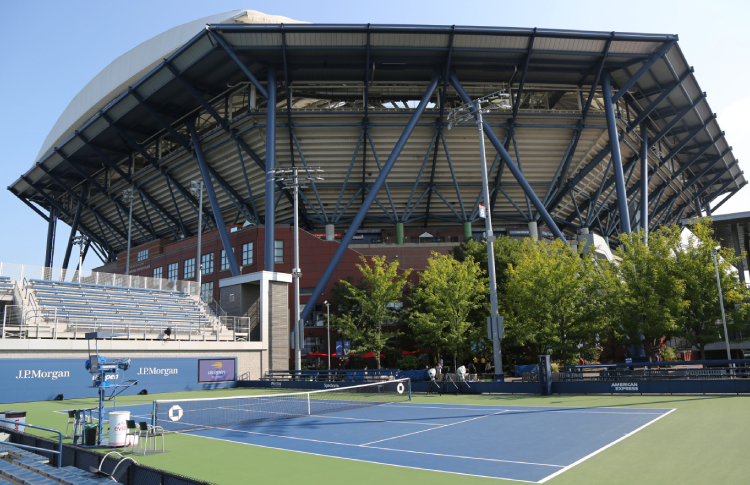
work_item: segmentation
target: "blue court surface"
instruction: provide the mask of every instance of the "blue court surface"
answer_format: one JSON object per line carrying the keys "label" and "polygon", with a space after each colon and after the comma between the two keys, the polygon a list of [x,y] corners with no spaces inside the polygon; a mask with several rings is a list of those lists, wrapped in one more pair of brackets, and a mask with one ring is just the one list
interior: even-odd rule
{"label": "blue court surface", "polygon": [[673,409],[532,407],[461,405],[418,403],[393,403],[374,407],[260,423],[229,428],[201,430],[187,433],[208,438],[325,456],[434,471],[538,483],[543,483],[674,411]]}

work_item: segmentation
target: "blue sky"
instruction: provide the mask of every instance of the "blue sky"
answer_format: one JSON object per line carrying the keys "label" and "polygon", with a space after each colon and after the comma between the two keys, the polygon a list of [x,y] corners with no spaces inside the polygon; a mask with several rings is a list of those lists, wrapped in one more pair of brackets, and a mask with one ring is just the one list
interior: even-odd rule
{"label": "blue sky", "polygon": [[[746,20],[750,15],[750,1],[609,2],[605,1],[442,1],[379,0],[370,2],[350,1],[226,1],[222,0],[41,2],[28,1],[0,3],[0,17],[5,21],[0,33],[0,45],[4,47],[0,79],[4,116],[0,117],[0,131],[4,148],[0,163],[0,183],[6,188],[32,164],[46,135],[69,102],[91,78],[117,57],[142,42],[174,26],[212,14],[244,8],[316,23],[359,23],[484,25],[679,34],[681,47],[713,109],[718,115],[718,121],[743,169],[750,168],[750,126],[746,122],[750,106],[750,94],[745,88],[750,76]],[[6,190],[0,192],[0,222],[7,232],[0,240],[0,261],[38,265],[43,265],[47,223]],[[746,187],[721,208],[720,213],[750,210],[750,188]],[[70,227],[61,223],[58,227],[55,255],[56,265],[61,265]],[[91,254],[83,268],[98,266],[100,261]]]}

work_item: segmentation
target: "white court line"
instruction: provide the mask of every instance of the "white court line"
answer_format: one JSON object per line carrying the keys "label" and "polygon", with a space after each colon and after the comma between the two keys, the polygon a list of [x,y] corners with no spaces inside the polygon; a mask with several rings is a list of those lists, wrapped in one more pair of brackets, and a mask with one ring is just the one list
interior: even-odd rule
{"label": "white court line", "polygon": [[393,423],[406,424],[428,426],[439,426],[439,425],[432,423],[413,422],[392,420],[383,420],[369,419],[359,418],[343,417],[324,415],[312,415],[308,417],[335,419],[340,419],[361,421],[376,422],[382,422]]}
{"label": "white court line", "polygon": [[[316,443],[331,444],[349,447],[356,447],[389,451],[412,453],[451,458],[455,458],[506,463],[562,468],[564,465],[559,465],[519,461],[498,459],[484,458],[455,455],[442,454],[409,450],[405,450],[354,444],[328,441],[267,433],[248,431],[244,430],[232,429],[231,431],[255,435],[292,439],[293,440],[314,442]],[[239,443],[255,445],[254,443],[249,443],[237,442]],[[197,435],[196,436],[206,437],[208,436]],[[288,451],[298,451],[296,450],[291,450],[285,449]]]}
{"label": "white court line", "polygon": [[[630,414],[637,415],[641,414],[658,415],[663,414],[656,412],[622,412],[616,411],[610,412],[605,410],[608,408],[571,408],[537,407],[545,411],[556,412],[578,413],[601,414]],[[402,407],[414,408],[452,410],[477,411],[494,411],[499,408],[477,408],[469,409],[462,407],[450,408],[452,407],[424,406],[407,404]],[[538,410],[511,409],[504,408],[509,412],[515,412],[528,413],[541,412]],[[606,409],[603,411],[587,411],[587,409]],[[405,403],[393,403],[393,406],[400,407]],[[640,409],[638,408],[612,408],[615,409]],[[531,405],[529,408],[533,408]]]}
{"label": "white court line", "polygon": [[342,459],[351,461],[367,463],[411,469],[441,473],[449,473],[457,475],[477,477],[481,478],[500,479],[528,483],[538,483],[540,482],[503,477],[481,475],[434,469],[419,467],[401,465],[381,462],[351,458],[329,455],[304,451],[300,451],[264,445],[244,443],[226,439],[205,436],[193,435],[200,438],[204,438],[227,442],[283,451],[288,452],[293,452],[329,458]]}
{"label": "white court line", "polygon": [[361,446],[365,446],[381,442],[395,439],[424,432],[442,428],[471,421],[501,414],[508,411],[499,411],[501,412],[494,413],[472,418],[465,420],[443,425],[436,426],[430,429],[409,433],[402,435],[390,438],[374,441],[362,444]]}
{"label": "white court line", "polygon": [[672,409],[667,412],[636,429],[626,434],[620,438],[608,444],[584,457],[539,481],[538,483],[543,483],[566,471],[599,453],[611,447],[617,443],[631,436],[637,432],[645,428],[653,423],[675,411],[677,409]]}

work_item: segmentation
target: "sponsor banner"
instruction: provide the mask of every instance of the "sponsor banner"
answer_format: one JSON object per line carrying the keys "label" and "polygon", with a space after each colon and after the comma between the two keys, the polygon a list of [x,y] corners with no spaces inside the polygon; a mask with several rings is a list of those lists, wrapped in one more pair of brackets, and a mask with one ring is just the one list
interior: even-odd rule
{"label": "sponsor banner", "polygon": [[198,380],[200,383],[211,382],[232,382],[236,380],[235,365],[235,359],[200,359],[198,369]]}
{"label": "sponsor banner", "polygon": [[[93,381],[95,377],[84,368],[85,358],[77,359],[0,359],[0,403],[28,402],[54,399],[59,394],[64,394],[64,399],[94,397],[98,394]],[[137,394],[145,389],[150,393],[174,392],[235,386],[235,358],[219,358],[209,361],[227,363],[227,367],[222,366],[222,370],[232,370],[223,376],[231,375],[232,379],[200,382],[196,370],[199,366],[199,360],[208,360],[195,358],[141,358],[133,357],[131,367],[126,371],[119,370],[115,373],[106,375],[106,379],[111,386],[129,380],[136,380],[137,384],[125,390],[122,394],[129,395]],[[117,352],[103,354],[111,359],[121,357]]]}
{"label": "sponsor banner", "polygon": [[343,342],[341,341],[336,341],[336,356],[339,357],[343,357]]}

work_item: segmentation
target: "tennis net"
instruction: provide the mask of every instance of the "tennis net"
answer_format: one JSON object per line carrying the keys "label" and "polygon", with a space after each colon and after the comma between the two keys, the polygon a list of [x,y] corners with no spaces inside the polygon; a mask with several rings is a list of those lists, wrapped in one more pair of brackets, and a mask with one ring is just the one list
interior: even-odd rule
{"label": "tennis net", "polygon": [[160,426],[167,432],[179,432],[244,425],[258,422],[303,417],[406,401],[411,400],[410,379],[399,379],[389,381],[305,392],[283,393],[264,395],[215,398],[171,400],[155,400],[153,406],[153,424]]}

